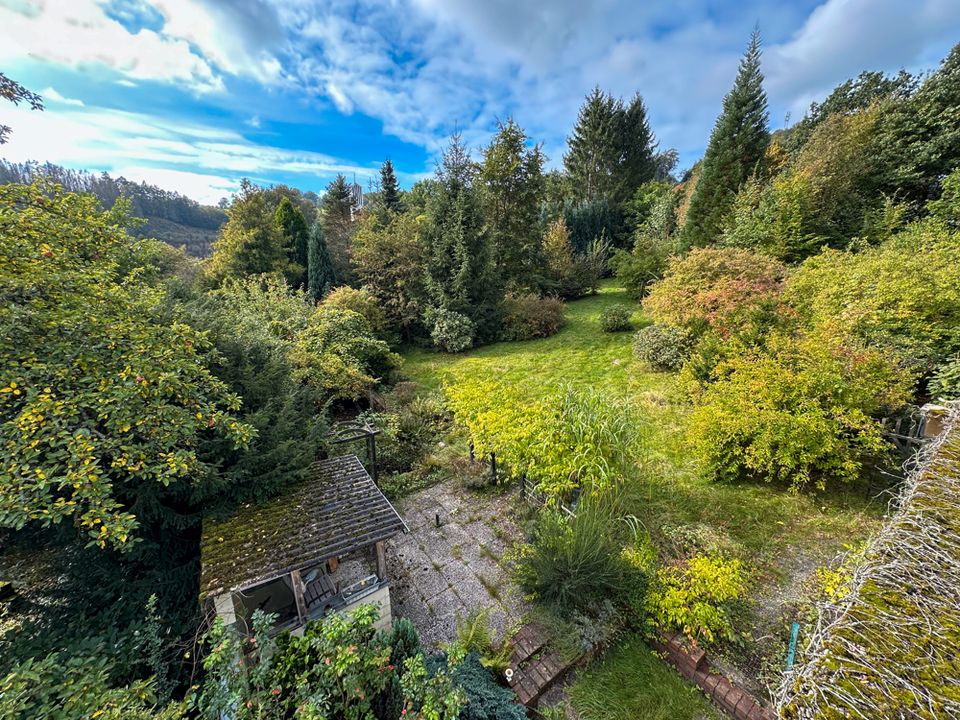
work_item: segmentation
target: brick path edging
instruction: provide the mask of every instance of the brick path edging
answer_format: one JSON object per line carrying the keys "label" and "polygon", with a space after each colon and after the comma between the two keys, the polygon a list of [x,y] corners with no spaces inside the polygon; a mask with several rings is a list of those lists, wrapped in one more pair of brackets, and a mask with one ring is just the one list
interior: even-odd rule
{"label": "brick path edging", "polygon": [[665,655],[666,659],[685,677],[693,682],[720,708],[738,720],[776,720],[777,717],[773,710],[764,706],[750,694],[735,685],[722,675],[712,673],[706,653],[701,649],[687,646],[681,634],[674,633],[661,636],[652,642],[653,647]]}

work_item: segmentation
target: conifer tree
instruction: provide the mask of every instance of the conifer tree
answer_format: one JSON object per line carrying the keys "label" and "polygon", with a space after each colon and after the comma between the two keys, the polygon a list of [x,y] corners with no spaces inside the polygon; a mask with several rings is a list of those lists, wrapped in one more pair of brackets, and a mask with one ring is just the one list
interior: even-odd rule
{"label": "conifer tree", "polygon": [[502,290],[493,270],[492,255],[489,241],[483,227],[483,217],[474,182],[476,168],[462,142],[459,134],[455,134],[445,152],[437,173],[437,183],[427,203],[426,218],[422,228],[425,255],[426,285],[432,304],[436,307],[466,315],[477,327],[478,339],[482,342],[492,339],[496,333],[496,313]]}
{"label": "conifer tree", "polygon": [[349,250],[355,226],[353,215],[355,209],[350,187],[343,175],[339,174],[329,185],[321,203],[321,223],[336,277],[340,282],[348,282],[352,273],[349,258]]}
{"label": "conifer tree", "polygon": [[655,155],[656,141],[650,126],[646,108],[641,95],[637,92],[622,114],[619,133],[620,159],[617,173],[618,179],[615,201],[621,203],[630,200],[641,185],[654,179],[658,169],[657,155]]}
{"label": "conifer tree", "polygon": [[284,196],[280,201],[274,215],[274,220],[283,236],[284,246],[289,260],[293,266],[291,269],[292,283],[296,288],[304,283],[308,260],[308,239],[309,233],[305,217],[300,209],[294,206],[288,197]]}
{"label": "conifer tree", "polygon": [[568,142],[568,151],[564,156],[564,166],[570,178],[573,195],[577,200],[590,202],[602,199],[609,199],[613,191],[620,159],[624,109],[622,103],[595,87],[587,97],[578,114],[577,121]]}
{"label": "conifer tree", "polygon": [[760,69],[761,45],[759,30],[755,28],[745,54],[741,60],[734,86],[724,99],[722,111],[714,126],[704,158],[701,171],[680,236],[681,244],[686,247],[705,246],[714,243],[720,236],[724,219],[730,210],[737,192],[755,170],[769,142],[767,100],[763,85],[763,76]]}
{"label": "conifer tree", "polygon": [[484,151],[478,174],[486,231],[488,235],[498,276],[505,282],[512,282],[522,287],[532,287],[541,269],[542,242],[539,212],[544,193],[543,156],[539,145],[527,148],[528,136],[511,118],[505,123],[498,123],[498,132]]}
{"label": "conifer tree", "polygon": [[380,172],[380,185],[381,201],[386,210],[393,213],[397,213],[402,212],[403,208],[399,186],[391,160],[387,158],[381,167]]}
{"label": "conifer tree", "polygon": [[334,286],[336,278],[324,235],[322,224],[318,221],[311,228],[308,241],[308,267],[307,271],[308,283],[308,294],[315,300],[320,300],[329,289]]}

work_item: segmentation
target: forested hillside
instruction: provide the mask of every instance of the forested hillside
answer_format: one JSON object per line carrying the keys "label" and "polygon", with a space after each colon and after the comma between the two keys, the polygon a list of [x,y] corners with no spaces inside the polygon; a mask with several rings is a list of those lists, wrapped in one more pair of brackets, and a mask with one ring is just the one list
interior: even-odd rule
{"label": "forested hillside", "polygon": [[226,216],[221,207],[204,206],[179,193],[168,191],[146,183],[135,183],[122,178],[113,178],[106,173],[96,174],[68,169],[51,163],[13,163],[0,159],[0,183],[29,183],[39,177],[47,177],[60,184],[70,192],[92,192],[106,209],[110,209],[120,196],[127,198],[131,201],[131,215],[146,221],[130,230],[136,236],[160,239],[175,247],[183,247],[190,256],[206,257]]}

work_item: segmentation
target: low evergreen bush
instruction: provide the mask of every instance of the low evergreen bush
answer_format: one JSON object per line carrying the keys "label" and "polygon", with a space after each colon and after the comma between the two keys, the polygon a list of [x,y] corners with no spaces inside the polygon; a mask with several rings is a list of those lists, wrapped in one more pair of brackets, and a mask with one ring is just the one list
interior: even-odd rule
{"label": "low evergreen bush", "polygon": [[692,334],[687,330],[671,326],[655,324],[645,327],[638,331],[634,337],[633,346],[634,356],[654,370],[663,371],[675,371],[680,369],[691,353],[695,342]]}
{"label": "low evergreen bush", "polygon": [[601,313],[600,322],[602,330],[609,333],[631,330],[633,326],[631,321],[632,309],[625,305],[616,304],[608,307]]}
{"label": "low evergreen bush", "polygon": [[467,701],[460,713],[459,720],[525,720],[527,716],[525,708],[516,702],[512,691],[498,684],[493,673],[481,664],[480,654],[475,651],[467,654],[463,661],[453,671],[453,680],[466,694]]}
{"label": "low evergreen bush", "polygon": [[432,325],[431,338],[435,346],[447,352],[454,353],[461,352],[471,347],[474,341],[475,327],[471,320],[461,313],[439,308],[431,311],[428,315],[427,320],[428,324]]}

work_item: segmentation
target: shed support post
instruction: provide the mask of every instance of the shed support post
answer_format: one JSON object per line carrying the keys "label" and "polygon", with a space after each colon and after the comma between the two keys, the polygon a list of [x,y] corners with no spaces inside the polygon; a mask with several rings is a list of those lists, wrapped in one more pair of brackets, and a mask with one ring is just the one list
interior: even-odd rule
{"label": "shed support post", "polygon": [[297,609],[298,617],[300,624],[306,623],[307,611],[305,597],[305,588],[299,570],[293,570],[290,574],[292,582],[292,587]]}
{"label": "shed support post", "polygon": [[375,544],[376,555],[377,573],[378,577],[381,581],[385,580],[387,576],[387,572],[385,550],[385,544],[382,540]]}

